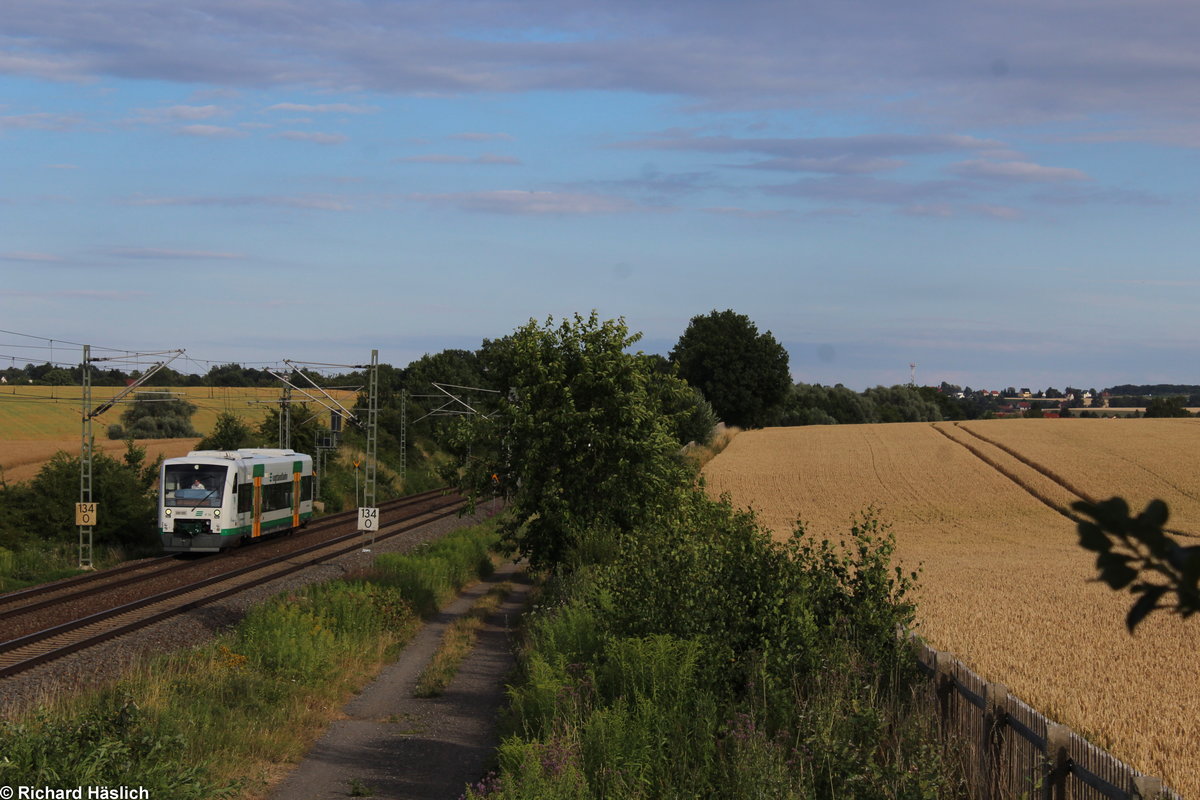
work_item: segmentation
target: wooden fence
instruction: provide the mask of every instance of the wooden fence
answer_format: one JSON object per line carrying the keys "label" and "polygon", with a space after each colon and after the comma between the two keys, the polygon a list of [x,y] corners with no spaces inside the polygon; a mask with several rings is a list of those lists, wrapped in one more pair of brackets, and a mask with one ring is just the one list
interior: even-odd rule
{"label": "wooden fence", "polygon": [[1056,724],[1009,693],[1003,684],[986,682],[949,653],[942,653],[918,641],[916,650],[921,667],[933,680],[944,733],[962,743],[969,750],[964,764],[978,800],[1007,800],[1012,797],[1038,800],[1183,800],[1179,794],[1163,786],[1160,779],[1143,775],[1060,724]]}

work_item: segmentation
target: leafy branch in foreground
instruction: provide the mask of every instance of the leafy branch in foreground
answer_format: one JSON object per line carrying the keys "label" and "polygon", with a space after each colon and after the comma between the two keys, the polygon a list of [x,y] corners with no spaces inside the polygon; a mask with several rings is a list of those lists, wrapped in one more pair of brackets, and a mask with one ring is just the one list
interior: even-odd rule
{"label": "leafy branch in foreground", "polygon": [[1165,609],[1186,619],[1200,610],[1200,546],[1182,546],[1163,530],[1169,515],[1167,504],[1161,500],[1152,500],[1143,512],[1133,518],[1125,499],[1115,497],[1096,504],[1077,502],[1072,508],[1094,521],[1081,520],[1078,525],[1081,546],[1097,553],[1096,565],[1100,573],[1099,578],[1117,592],[1127,588],[1137,599],[1127,614],[1126,625],[1130,632],[1152,611]]}

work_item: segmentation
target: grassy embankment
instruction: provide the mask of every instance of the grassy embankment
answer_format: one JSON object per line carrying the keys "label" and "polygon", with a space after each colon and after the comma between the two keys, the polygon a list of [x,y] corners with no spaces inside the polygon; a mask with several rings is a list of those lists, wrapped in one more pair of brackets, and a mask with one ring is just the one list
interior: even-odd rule
{"label": "grassy embankment", "polygon": [[0,725],[0,785],[67,786],[140,784],[154,797],[187,799],[257,795],[285,765],[301,756],[351,692],[360,687],[412,636],[423,616],[430,614],[465,584],[492,571],[489,549],[496,541],[492,524],[457,531],[408,555],[380,554],[371,573],[312,586],[254,608],[236,628],[197,649],[156,657],[130,676],[104,689],[74,697]]}

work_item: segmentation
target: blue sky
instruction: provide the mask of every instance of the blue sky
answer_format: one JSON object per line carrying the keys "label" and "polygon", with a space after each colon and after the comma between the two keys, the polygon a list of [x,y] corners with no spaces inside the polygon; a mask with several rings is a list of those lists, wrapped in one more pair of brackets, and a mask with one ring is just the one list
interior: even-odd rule
{"label": "blue sky", "polygon": [[[848,0],[844,2],[408,2],[385,0],[6,0],[0,31],[0,329],[127,350],[186,349],[193,369],[227,361],[365,362],[374,347],[388,364],[506,334],[527,320],[596,311],[644,333],[643,350],[667,353],[693,316],[728,307],[745,314],[786,345],[796,380],[862,387],[908,381],[911,362],[921,383],[951,382],[978,387],[1196,383],[1200,133],[1200,5],[1179,0],[1048,0],[984,3]],[[0,335],[2,360],[42,361],[24,338]]]}

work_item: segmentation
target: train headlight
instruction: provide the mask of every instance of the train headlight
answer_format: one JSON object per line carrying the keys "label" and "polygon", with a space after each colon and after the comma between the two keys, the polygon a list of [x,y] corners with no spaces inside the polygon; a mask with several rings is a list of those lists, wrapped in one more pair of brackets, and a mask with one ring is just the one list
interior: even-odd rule
{"label": "train headlight", "polygon": [[221,514],[221,513],[220,509],[218,509],[214,511],[214,517],[216,518],[220,518]]}
{"label": "train headlight", "polygon": [[172,510],[168,508],[169,509],[165,509],[164,514],[167,518],[172,516]]}

